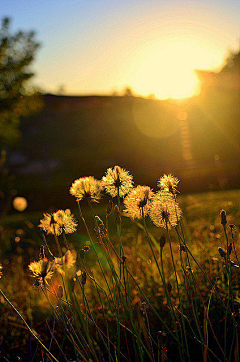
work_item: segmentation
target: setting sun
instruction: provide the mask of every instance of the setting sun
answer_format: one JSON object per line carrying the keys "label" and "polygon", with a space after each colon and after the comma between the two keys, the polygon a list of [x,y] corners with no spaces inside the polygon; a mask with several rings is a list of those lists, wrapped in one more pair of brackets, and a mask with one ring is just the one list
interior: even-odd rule
{"label": "setting sun", "polygon": [[137,63],[136,69],[133,75],[132,83],[134,84],[134,89],[138,92],[145,95],[149,94],[153,94],[158,98],[162,99],[173,98],[178,99],[190,97],[198,94],[200,90],[200,83],[193,70],[201,66],[201,56],[199,50],[190,44],[178,43],[176,40],[169,44],[161,44],[157,47],[150,48],[144,55],[142,55]]}

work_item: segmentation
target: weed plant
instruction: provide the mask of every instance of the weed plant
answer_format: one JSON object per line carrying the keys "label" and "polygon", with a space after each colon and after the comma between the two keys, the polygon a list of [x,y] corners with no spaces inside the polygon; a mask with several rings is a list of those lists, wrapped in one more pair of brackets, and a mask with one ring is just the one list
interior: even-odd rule
{"label": "weed plant", "polygon": [[[5,301],[4,308],[11,308],[22,323],[25,333],[30,333],[42,355],[42,360],[59,361],[93,361],[99,362],[122,361],[157,362],[170,361],[239,362],[239,259],[235,242],[235,231],[233,223],[228,225],[226,212],[222,209],[219,219],[221,240],[225,240],[218,249],[219,256],[212,258],[200,242],[194,244],[189,242],[190,235],[184,224],[183,214],[178,204],[178,179],[171,175],[164,175],[158,182],[158,191],[154,192],[149,186],[133,186],[133,178],[130,173],[118,166],[108,169],[101,181],[97,180],[92,176],[79,178],[71,185],[70,194],[76,199],[79,215],[78,223],[70,210],[58,210],[50,214],[44,214],[39,225],[42,240],[38,260],[28,264],[29,272],[34,278],[34,292],[47,306],[52,319],[51,325],[47,324],[49,337],[38,335],[37,326],[32,326],[8,298],[7,294],[9,290],[0,289],[1,299]],[[109,195],[109,201],[104,215],[98,216],[96,205],[101,201],[104,190]],[[78,246],[74,240],[78,228],[85,228],[87,239]],[[89,208],[91,216],[86,211],[86,204]],[[33,354],[30,359],[34,361],[37,357]]]}

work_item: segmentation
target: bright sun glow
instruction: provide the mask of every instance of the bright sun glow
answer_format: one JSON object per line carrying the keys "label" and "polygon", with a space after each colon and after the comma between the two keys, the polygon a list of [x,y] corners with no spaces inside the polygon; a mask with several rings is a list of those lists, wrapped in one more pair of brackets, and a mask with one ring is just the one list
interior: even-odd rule
{"label": "bright sun glow", "polygon": [[160,99],[173,98],[178,99],[190,97],[199,93],[200,87],[199,81],[193,70],[198,68],[201,63],[199,58],[204,56],[195,45],[195,48],[191,44],[177,43],[177,40],[176,43],[162,44],[158,47],[154,46],[138,59],[132,81],[133,87],[136,92],[144,95],[155,94],[156,97]]}

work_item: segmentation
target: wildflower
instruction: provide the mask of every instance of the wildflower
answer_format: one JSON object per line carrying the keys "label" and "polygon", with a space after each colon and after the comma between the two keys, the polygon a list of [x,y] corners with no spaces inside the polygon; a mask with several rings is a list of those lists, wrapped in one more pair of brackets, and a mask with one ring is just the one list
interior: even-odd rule
{"label": "wildflower", "polygon": [[224,226],[226,226],[227,222],[226,217],[226,211],[222,209],[220,213],[221,219],[221,224]]}
{"label": "wildflower", "polygon": [[70,189],[70,194],[75,197],[78,201],[80,201],[84,199],[89,199],[90,201],[98,203],[100,201],[101,197],[102,185],[101,181],[97,180],[92,176],[88,176],[90,177],[83,177],[76,180],[75,180]]}
{"label": "wildflower", "polygon": [[80,250],[79,255],[81,260],[84,260],[85,258],[86,253],[88,253],[90,249],[90,247],[88,246],[84,246],[83,249]]}
{"label": "wildflower", "polygon": [[159,182],[158,180],[158,185],[160,188],[160,189],[168,192],[174,195],[177,193],[177,186],[179,182],[179,180],[171,174],[168,175],[164,174],[164,176],[160,178]]}
{"label": "wildflower", "polygon": [[182,214],[182,212],[178,204],[175,200],[172,195],[166,192],[162,192],[160,191],[153,196],[152,204],[150,212],[150,217],[154,224],[158,227],[167,228],[169,229],[176,226]]}
{"label": "wildflower", "polygon": [[62,258],[55,258],[54,263],[55,267],[60,274],[65,275],[66,272],[67,274],[67,275],[71,277],[75,274],[76,270],[76,252],[74,251],[67,250],[67,251],[63,256]]}
{"label": "wildflower", "polygon": [[69,209],[65,210],[59,210],[55,213],[49,214],[48,213],[44,214],[44,218],[40,220],[40,221],[39,227],[44,229],[43,230],[48,234],[52,234],[59,235],[63,232],[67,234],[75,232],[77,227],[77,223],[74,218]]}
{"label": "wildflower", "polygon": [[83,249],[81,249],[79,255],[80,255],[80,259],[83,260],[84,260],[85,256],[85,250]]}
{"label": "wildflower", "polygon": [[226,252],[220,247],[218,247],[218,250],[221,257],[225,257],[226,256]]}
{"label": "wildflower", "polygon": [[58,210],[54,215],[54,217],[57,223],[64,232],[65,234],[69,234],[75,232],[77,227],[77,223],[74,217],[69,209],[64,210]]}
{"label": "wildflower", "polygon": [[159,243],[160,243],[160,248],[163,248],[165,246],[166,240],[165,236],[163,236],[165,235],[161,236]]}
{"label": "wildflower", "polygon": [[126,208],[124,211],[126,212],[127,216],[134,220],[135,219],[140,219],[148,215],[150,211],[151,205],[151,200],[153,196],[154,195],[152,190],[147,186],[138,186],[133,189],[129,193],[124,200],[124,204]]}
{"label": "wildflower", "polygon": [[231,230],[231,232],[232,232],[235,226],[234,224],[229,224],[229,226]]}
{"label": "wildflower", "polygon": [[129,172],[122,168],[118,166],[113,167],[115,168],[108,168],[106,174],[107,175],[102,178],[102,183],[105,188],[106,192],[110,194],[113,197],[117,196],[122,197],[123,197],[132,189],[133,185],[133,179],[132,175],[129,174]]}
{"label": "wildflower", "polygon": [[82,273],[82,278],[81,283],[84,288],[85,283],[86,285],[86,281],[87,275],[85,271]]}
{"label": "wildflower", "polygon": [[38,285],[45,286],[45,284],[48,284],[48,280],[50,280],[54,273],[54,268],[53,263],[46,258],[42,258],[44,259],[41,259],[37,262],[35,261],[31,263],[30,264],[28,267],[33,274],[34,277],[36,277],[36,282]]}
{"label": "wildflower", "polygon": [[0,280],[2,276],[2,270],[3,268],[1,264],[0,265]]}

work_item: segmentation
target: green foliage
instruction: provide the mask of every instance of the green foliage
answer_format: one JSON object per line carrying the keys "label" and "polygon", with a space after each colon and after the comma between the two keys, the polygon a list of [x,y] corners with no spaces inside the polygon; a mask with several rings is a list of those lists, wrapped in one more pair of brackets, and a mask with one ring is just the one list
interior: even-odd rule
{"label": "green foliage", "polygon": [[12,146],[15,144],[20,135],[19,128],[19,120],[20,116],[30,114],[34,111],[38,110],[41,105],[38,100],[36,103],[37,92],[33,91],[29,91],[26,87],[26,83],[31,79],[34,74],[30,71],[29,67],[33,61],[39,45],[35,40],[35,34],[33,31],[27,32],[20,31],[12,35],[10,32],[10,19],[3,18],[0,33],[0,116],[0,144],[6,144]]}

